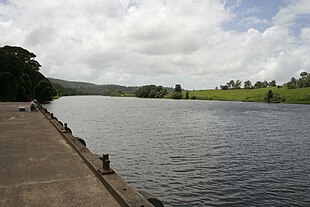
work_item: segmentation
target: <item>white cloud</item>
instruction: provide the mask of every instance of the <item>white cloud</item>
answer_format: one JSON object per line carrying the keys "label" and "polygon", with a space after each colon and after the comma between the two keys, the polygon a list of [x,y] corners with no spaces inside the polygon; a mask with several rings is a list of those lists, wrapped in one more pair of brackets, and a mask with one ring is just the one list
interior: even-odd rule
{"label": "white cloud", "polygon": [[274,24],[277,25],[284,26],[288,27],[294,25],[295,22],[298,15],[305,15],[305,14],[309,15],[310,13],[310,1],[308,0],[297,0],[295,1],[291,1],[291,5],[290,3],[288,6],[281,8],[277,14],[273,19]]}
{"label": "white cloud", "polygon": [[[186,88],[212,88],[233,79],[270,80],[275,79],[281,82],[289,80],[291,76],[298,74],[299,70],[309,68],[309,28],[302,29],[300,38],[295,38],[286,27],[276,21],[278,17],[274,17],[274,25],[262,32],[252,29],[245,32],[224,31],[222,24],[232,19],[234,15],[230,9],[225,8],[225,2],[214,0],[137,0],[133,1],[121,0],[95,0],[85,1],[71,0],[65,1],[13,0],[8,4],[0,4],[0,45],[19,45],[35,53],[42,66],[42,72],[47,76],[71,80],[89,81],[102,84],[107,83],[123,84],[127,85],[158,84],[169,86],[179,83]],[[244,20],[248,24],[267,24],[266,20],[259,19],[254,16]],[[292,11],[299,6],[287,5],[287,10]],[[282,8],[278,13],[279,17],[286,9]]]}
{"label": "white cloud", "polygon": [[255,16],[248,16],[250,17],[246,17],[239,22],[242,24],[249,25],[253,25],[266,24],[266,25],[270,23],[269,22],[267,19],[260,19]]}

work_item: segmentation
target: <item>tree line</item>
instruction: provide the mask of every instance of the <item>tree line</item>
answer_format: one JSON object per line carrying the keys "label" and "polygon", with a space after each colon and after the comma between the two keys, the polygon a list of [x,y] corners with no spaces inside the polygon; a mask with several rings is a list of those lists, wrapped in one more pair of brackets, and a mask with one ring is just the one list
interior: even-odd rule
{"label": "tree line", "polygon": [[[306,87],[310,87],[310,74],[307,72],[301,72],[300,74],[300,78],[298,79],[294,77],[292,77],[290,81],[286,83],[285,83],[282,85],[288,87],[288,89],[302,88]],[[257,81],[253,86],[250,80],[246,80],[248,81],[244,81],[243,85],[243,89],[257,89],[262,88],[273,87],[277,86],[277,84],[275,80],[273,80],[269,82],[265,80],[263,81]],[[241,89],[242,81],[238,80],[234,81],[235,80],[231,80],[224,85],[220,85],[220,89],[224,90],[237,89]]]}
{"label": "tree line", "polygon": [[[167,88],[160,85],[159,86],[153,85],[147,85],[139,87],[137,91],[135,93],[136,97],[143,98],[166,98],[179,99],[183,99],[183,94],[182,92],[183,90],[180,84],[176,84],[175,88]],[[187,90],[186,97],[189,97],[188,91]]]}
{"label": "tree line", "polygon": [[146,86],[139,87],[137,91],[135,93],[136,96],[142,98],[164,98],[168,93],[167,89],[160,85],[161,86],[151,85],[144,85]]}
{"label": "tree line", "polygon": [[20,47],[6,46],[0,48],[0,101],[28,101],[35,98],[39,101],[51,101],[55,92],[49,80],[42,75],[39,71],[41,66],[35,59],[36,55]]}
{"label": "tree line", "polygon": [[[243,88],[246,89],[254,89],[263,88],[272,87],[276,86],[276,82],[277,81],[273,80],[269,82],[265,80],[266,81],[257,81],[253,86],[252,83],[250,80],[246,80],[248,81],[244,81]],[[235,80],[230,80],[230,81],[225,84],[227,85],[220,85],[220,88],[223,90],[237,89],[241,89],[242,81],[238,80],[234,81]]]}
{"label": "tree line", "polygon": [[284,84],[286,86],[290,89],[302,88],[309,87],[310,87],[310,74],[306,72],[302,72],[300,73],[300,77],[301,78],[297,79],[294,77],[292,77],[290,81]]}

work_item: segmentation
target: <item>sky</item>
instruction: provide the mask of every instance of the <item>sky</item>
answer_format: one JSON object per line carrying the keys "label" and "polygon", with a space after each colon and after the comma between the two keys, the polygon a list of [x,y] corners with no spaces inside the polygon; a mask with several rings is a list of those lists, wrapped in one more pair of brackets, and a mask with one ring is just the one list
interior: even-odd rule
{"label": "sky", "polygon": [[117,84],[129,86],[135,86],[153,84],[172,87],[179,83],[184,89],[208,89],[223,85],[230,80],[251,80],[253,84],[260,80],[276,80],[278,84],[289,81],[291,77],[298,77],[301,71],[310,71],[310,0],[112,0],[54,0],[50,1],[32,0],[0,0],[0,46],[10,45],[22,47],[37,55],[36,60],[42,65],[41,70],[44,76],[68,80],[90,82],[98,84]]}

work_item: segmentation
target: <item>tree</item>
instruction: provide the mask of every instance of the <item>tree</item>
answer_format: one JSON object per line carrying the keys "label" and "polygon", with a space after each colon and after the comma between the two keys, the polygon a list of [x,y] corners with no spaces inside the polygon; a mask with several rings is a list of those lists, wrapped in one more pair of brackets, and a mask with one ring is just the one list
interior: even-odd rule
{"label": "tree", "polygon": [[263,84],[263,88],[267,88],[269,85],[268,81],[265,80],[262,84]]}
{"label": "tree", "polygon": [[270,103],[271,102],[273,98],[273,94],[272,90],[268,90],[267,94],[266,95],[267,102]]}
{"label": "tree", "polygon": [[306,78],[309,74],[306,72],[301,72],[300,75],[302,78]]}
{"label": "tree", "polygon": [[171,96],[172,99],[182,99],[183,98],[182,89],[180,84],[176,84],[175,89]]}
{"label": "tree", "polygon": [[189,99],[189,92],[187,91],[186,90],[185,99]]}
{"label": "tree", "polygon": [[142,98],[162,98],[167,94],[167,90],[163,87],[162,86],[150,85],[144,85],[146,86],[139,87],[137,91],[135,93],[136,96]]}
{"label": "tree", "polygon": [[298,82],[293,76],[291,79],[287,84],[288,89],[293,89],[297,88],[298,84],[297,86]]}
{"label": "tree", "polygon": [[226,83],[228,87],[228,89],[231,89],[234,85],[235,84],[234,80],[230,80],[230,81]]}
{"label": "tree", "polygon": [[238,80],[232,85],[233,87],[233,89],[240,89],[241,87],[242,81]]}
{"label": "tree", "polygon": [[261,88],[263,88],[263,83],[261,81],[257,81],[254,85],[255,90],[256,89]]}
{"label": "tree", "polygon": [[273,81],[269,82],[269,86],[271,87],[275,87],[276,85],[276,81],[275,80],[271,80]]}
{"label": "tree", "polygon": [[40,81],[46,79],[39,71],[41,66],[35,59],[36,55],[20,47],[5,46],[0,48],[0,101],[27,101],[33,96],[34,88]]}
{"label": "tree", "polygon": [[48,80],[42,80],[35,86],[34,91],[34,96],[39,102],[43,102],[50,101],[52,100],[53,88],[51,84]]}
{"label": "tree", "polygon": [[180,84],[176,84],[175,88],[175,92],[182,92],[182,89]]}
{"label": "tree", "polygon": [[230,88],[226,85],[220,85],[220,88],[223,90],[228,90]]}
{"label": "tree", "polygon": [[244,82],[244,89],[249,89],[253,88],[253,87],[250,80],[248,80]]}
{"label": "tree", "polygon": [[307,73],[307,72],[304,72],[300,73],[300,75],[301,76],[298,81],[298,86],[301,88],[306,87],[310,87],[310,74]]}

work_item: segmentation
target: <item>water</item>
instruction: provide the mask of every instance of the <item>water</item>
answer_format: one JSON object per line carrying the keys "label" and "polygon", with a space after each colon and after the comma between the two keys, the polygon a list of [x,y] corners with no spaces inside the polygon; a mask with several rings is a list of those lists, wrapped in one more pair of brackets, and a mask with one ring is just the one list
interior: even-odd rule
{"label": "water", "polygon": [[163,100],[128,98],[116,98],[96,96],[63,97],[45,106],[51,111],[63,122],[67,122],[74,135],[85,139],[89,148],[95,153],[109,153],[112,167],[127,181],[139,190],[145,190],[161,199],[167,207],[178,206],[310,206],[310,140],[309,131],[310,105],[293,105],[254,103],[207,101]]}

